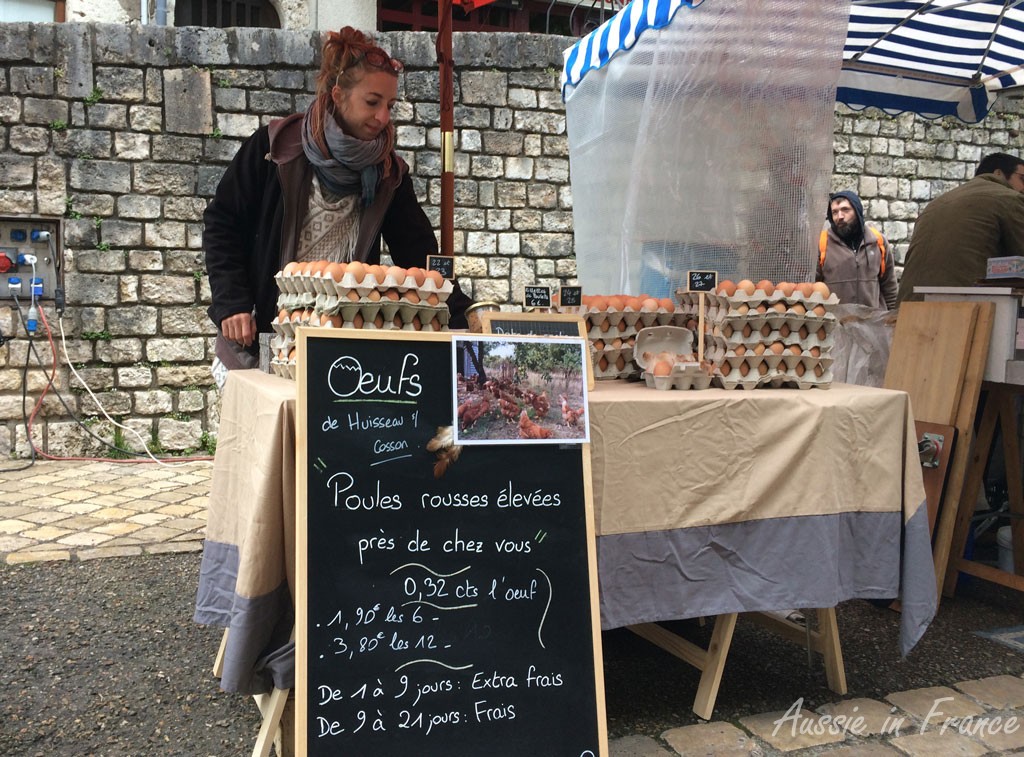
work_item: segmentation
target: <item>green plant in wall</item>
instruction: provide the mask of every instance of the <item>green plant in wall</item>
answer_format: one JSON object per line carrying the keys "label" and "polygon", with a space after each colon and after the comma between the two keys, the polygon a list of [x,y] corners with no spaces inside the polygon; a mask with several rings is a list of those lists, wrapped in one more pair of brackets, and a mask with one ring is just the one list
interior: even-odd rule
{"label": "green plant in wall", "polygon": [[211,132],[211,136],[215,139],[219,139],[223,137],[223,131],[218,127],[214,127]]}
{"label": "green plant in wall", "polygon": [[68,125],[66,121],[57,119],[59,120],[54,120],[49,123],[49,128],[53,131],[62,131],[67,129]]}
{"label": "green plant in wall", "polygon": [[90,341],[109,341],[113,338],[108,331],[104,330],[102,331],[83,331],[80,338]]}
{"label": "green plant in wall", "polygon": [[113,433],[112,447],[108,449],[107,456],[110,459],[127,459],[133,456],[127,452],[126,439],[123,429],[119,427],[115,427]]}
{"label": "green plant in wall", "polygon": [[91,92],[84,100],[85,104],[92,105],[98,103],[104,94],[102,89],[96,86],[95,85]]}
{"label": "green plant in wall", "polygon": [[75,197],[65,197],[65,217],[77,220],[82,218],[81,213],[75,210],[73,206]]}
{"label": "green plant in wall", "polygon": [[201,270],[196,270],[192,272],[193,277],[196,282],[201,282],[205,275],[205,271]]}

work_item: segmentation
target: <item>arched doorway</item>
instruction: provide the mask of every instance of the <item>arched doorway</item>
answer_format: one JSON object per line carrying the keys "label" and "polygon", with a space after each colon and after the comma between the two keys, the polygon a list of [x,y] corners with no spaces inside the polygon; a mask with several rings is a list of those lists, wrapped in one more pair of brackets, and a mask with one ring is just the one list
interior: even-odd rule
{"label": "arched doorway", "polygon": [[174,12],[174,26],[199,26],[223,28],[228,27],[248,27],[281,28],[280,18],[270,0],[176,0]]}

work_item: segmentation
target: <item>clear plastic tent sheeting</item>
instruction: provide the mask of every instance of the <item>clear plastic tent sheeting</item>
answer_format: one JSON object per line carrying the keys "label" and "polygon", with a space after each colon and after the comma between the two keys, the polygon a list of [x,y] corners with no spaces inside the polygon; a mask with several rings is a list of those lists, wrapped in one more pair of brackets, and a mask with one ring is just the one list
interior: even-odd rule
{"label": "clear plastic tent sheeting", "polygon": [[834,104],[849,11],[848,0],[706,0],[698,5],[682,0],[634,0],[615,17],[567,51],[563,82],[569,140],[578,277],[585,291],[669,296],[683,284],[688,269],[718,270],[720,277],[800,281],[813,279],[818,237],[824,220],[833,161]]}

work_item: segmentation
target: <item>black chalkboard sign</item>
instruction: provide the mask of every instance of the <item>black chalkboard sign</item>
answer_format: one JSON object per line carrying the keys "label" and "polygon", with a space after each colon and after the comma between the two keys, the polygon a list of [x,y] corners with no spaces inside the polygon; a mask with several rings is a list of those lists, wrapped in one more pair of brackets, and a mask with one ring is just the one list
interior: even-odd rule
{"label": "black chalkboard sign", "polygon": [[577,307],[582,305],[582,287],[578,286],[562,286],[559,290],[559,305],[562,307]]}
{"label": "black chalkboard sign", "polygon": [[427,255],[427,270],[431,270],[439,272],[445,279],[451,279],[455,277],[454,268],[454,257],[442,255]]}
{"label": "black chalkboard sign", "polygon": [[687,274],[688,290],[698,292],[713,292],[717,287],[717,271],[688,270]]}
{"label": "black chalkboard sign", "polygon": [[551,288],[547,286],[535,285],[528,285],[524,287],[523,303],[524,307],[531,308],[550,308],[552,304],[551,297]]}
{"label": "black chalkboard sign", "polygon": [[309,755],[440,756],[603,755],[607,753],[587,446],[493,445],[465,447],[456,454],[444,444],[455,415],[452,346],[449,334],[323,330],[323,335],[300,330],[298,344],[298,447],[296,649],[296,752]]}
{"label": "black chalkboard sign", "polygon": [[[557,313],[525,313],[494,311],[482,313],[480,317],[483,333],[489,334],[578,337],[587,338],[586,326],[582,316],[573,314]],[[588,351],[590,358],[586,362],[588,389],[594,389],[594,377],[592,353]]]}

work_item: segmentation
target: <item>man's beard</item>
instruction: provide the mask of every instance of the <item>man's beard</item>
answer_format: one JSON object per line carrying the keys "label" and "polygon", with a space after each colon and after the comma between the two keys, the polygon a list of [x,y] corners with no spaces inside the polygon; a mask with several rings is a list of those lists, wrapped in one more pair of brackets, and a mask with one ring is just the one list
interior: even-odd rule
{"label": "man's beard", "polygon": [[858,246],[862,235],[860,223],[856,221],[853,221],[848,224],[835,223],[836,231],[839,237],[845,242],[852,247]]}

